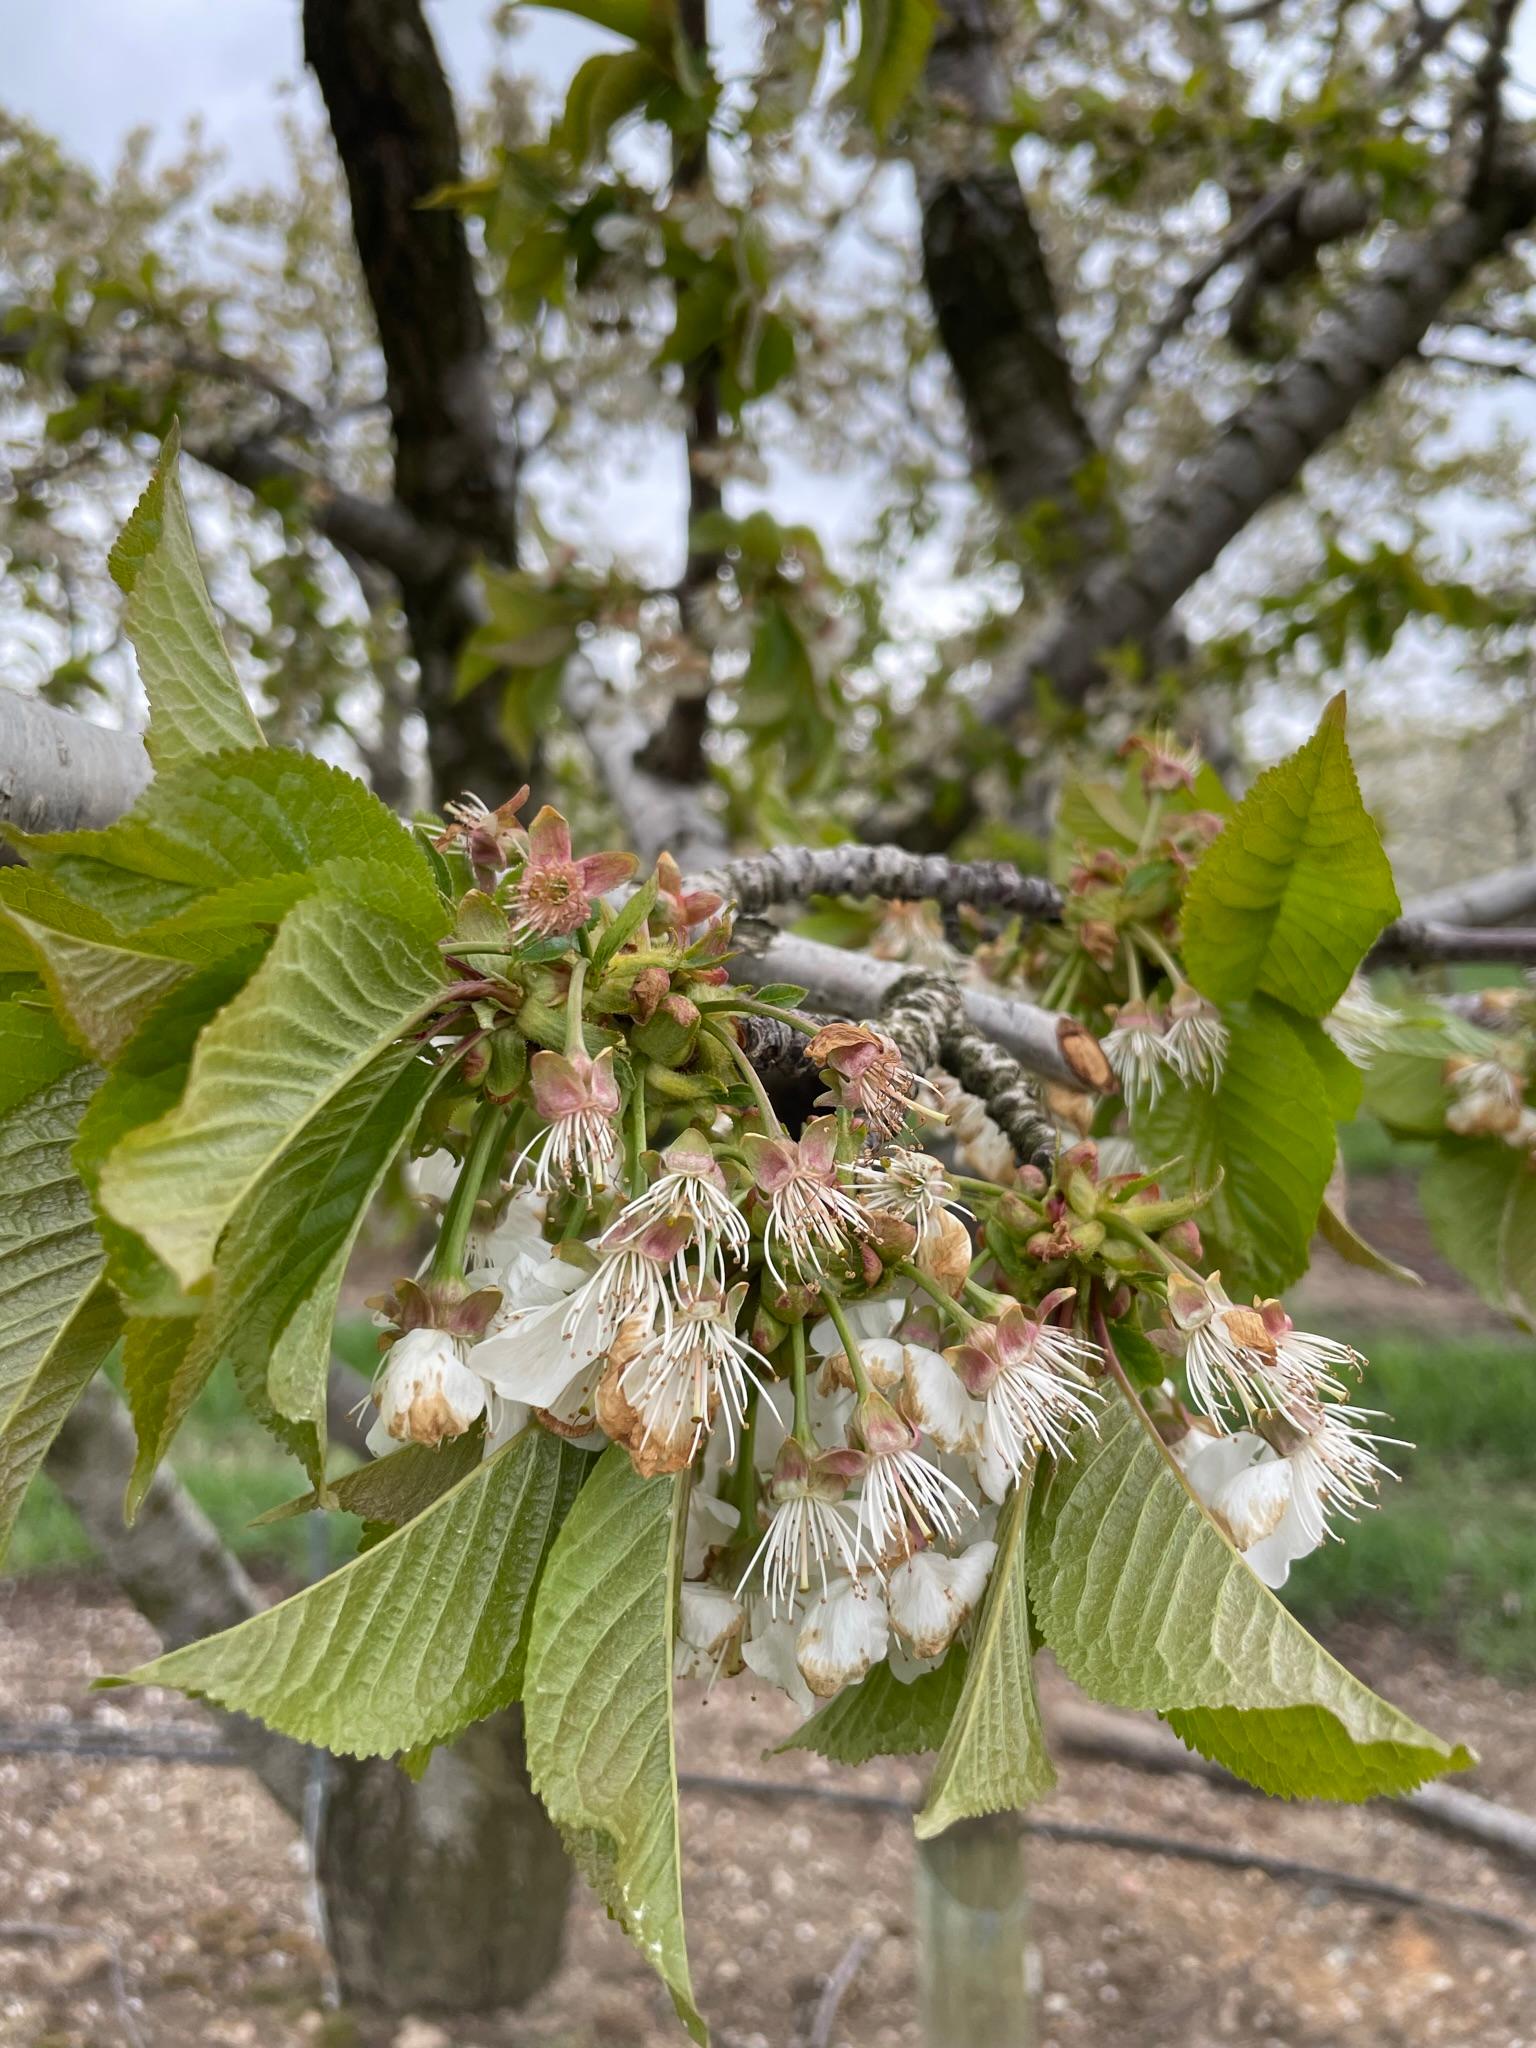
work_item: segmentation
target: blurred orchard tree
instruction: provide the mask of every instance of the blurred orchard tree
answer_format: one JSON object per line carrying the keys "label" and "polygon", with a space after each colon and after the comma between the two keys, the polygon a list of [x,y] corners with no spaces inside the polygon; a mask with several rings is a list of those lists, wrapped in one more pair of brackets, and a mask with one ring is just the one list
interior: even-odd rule
{"label": "blurred orchard tree", "polygon": [[[201,147],[156,171],[140,138],[104,183],[13,119],[0,150],[5,387],[11,679],[75,706],[125,686],[98,565],[151,445],[178,415],[225,534],[214,596],[271,736],[335,750],[390,799],[543,778],[589,780],[582,730],[618,724],[669,809],[705,790],[734,838],[872,836],[998,852],[1041,823],[1033,770],[1182,701],[1221,761],[1234,709],[1264,685],[1379,669],[1402,633],[1458,686],[1513,694],[1532,569],[1530,454],[1500,403],[1536,340],[1522,237],[1536,207],[1536,161],[1502,94],[1512,6],[995,6],[756,7],[717,33],[695,0],[600,0],[567,9],[608,31],[552,112],[516,69],[518,9],[503,10],[502,66],[475,107],[456,111],[421,8],[408,0],[307,7],[304,44],[330,115],[331,137],[291,128],[292,176],[277,190],[230,196]],[[659,478],[659,519],[604,515],[625,462]]]}

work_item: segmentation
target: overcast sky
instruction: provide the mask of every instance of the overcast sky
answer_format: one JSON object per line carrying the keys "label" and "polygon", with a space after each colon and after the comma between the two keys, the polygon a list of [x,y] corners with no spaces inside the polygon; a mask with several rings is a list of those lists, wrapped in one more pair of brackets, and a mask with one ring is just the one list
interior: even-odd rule
{"label": "overcast sky", "polygon": [[[15,10],[6,24],[3,100],[103,170],[110,167],[128,130],[148,123],[172,141],[198,116],[242,183],[273,180],[284,168],[278,118],[285,88],[297,86],[318,116],[318,97],[302,69],[300,0],[133,0],[59,0]],[[491,49],[488,0],[427,0],[427,12],[461,100],[472,92],[486,72]],[[580,22],[530,7],[518,58],[550,79],[567,74],[577,60],[606,40]]]}

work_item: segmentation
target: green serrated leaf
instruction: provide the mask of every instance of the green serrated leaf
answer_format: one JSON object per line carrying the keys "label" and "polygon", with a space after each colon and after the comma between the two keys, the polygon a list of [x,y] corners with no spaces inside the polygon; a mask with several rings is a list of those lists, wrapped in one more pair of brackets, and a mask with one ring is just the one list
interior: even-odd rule
{"label": "green serrated leaf", "polygon": [[688,1478],[639,1479],[623,1446],[613,1445],[602,1456],[556,1542],[534,1613],[524,1705],[529,1771],[534,1784],[579,1866],[608,1909],[663,1979],[682,2021],[697,2042],[707,2043],[707,2032],[694,2004],[683,1927],[672,1695],[673,1624]]}
{"label": "green serrated leaf", "polygon": [[123,930],[139,930],[159,920],[184,917],[191,904],[227,888],[267,878],[304,875],[330,860],[349,858],[391,867],[419,909],[422,934],[439,937],[449,928],[420,842],[358,779],[311,756],[277,748],[199,758],[155,777],[130,811],[104,830],[32,835],[7,831],[34,871]]}
{"label": "green serrated leaf", "polygon": [[1045,1744],[1033,1682],[1033,1652],[1026,1570],[1026,1528],[1029,1518],[1031,1479],[1027,1477],[1012,1491],[997,1527],[998,1550],[971,1653],[964,1689],[914,1827],[920,1840],[931,1838],[959,1820],[1026,1806],[1052,1787],[1056,1777]]}
{"label": "green serrated leaf", "polygon": [[1211,999],[1225,1005],[1264,992],[1306,1016],[1321,1017],[1334,1006],[1380,931],[1401,909],[1375,824],[1364,807],[1345,739],[1345,705],[1342,693],[1328,705],[1316,734],[1298,752],[1260,776],[1200,862],[1190,883],[1183,914],[1184,960],[1192,981]]}
{"label": "green serrated leaf", "polygon": [[670,55],[676,12],[671,0],[526,0],[526,4],[537,5],[589,21],[662,57]]}
{"label": "green serrated leaf", "polygon": [[462,1435],[437,1446],[410,1444],[363,1464],[330,1483],[325,1500],[316,1489],[272,1508],[252,1519],[251,1527],[262,1527],[326,1507],[348,1512],[386,1530],[396,1528],[420,1514],[481,1462],[484,1451],[484,1429],[478,1422]]}
{"label": "green serrated leaf", "polygon": [[178,476],[179,429],[172,425],[150,481],[108,557],[112,577],[127,596],[123,624],[137,656],[140,675],[151,709],[145,745],[157,773],[200,755],[262,744],[261,728],[244,695],[222,639],[199,564]]}
{"label": "green serrated leaf", "polygon": [[1109,1704],[1155,1710],[1192,1746],[1269,1793],[1346,1800],[1397,1793],[1474,1761],[1465,1748],[1442,1741],[1369,1691],[1319,1646],[1250,1570],[1197,1501],[1140,1411],[1117,1398],[1105,1408],[1098,1437],[1081,1430],[1044,1489],[1031,1569],[1031,1594],[1043,1637],[1069,1675],[1094,1697]]}
{"label": "green serrated leaf", "polygon": [[1143,1158],[1179,1155],[1178,1171],[1169,1174],[1168,1190],[1215,1189],[1198,1220],[1211,1262],[1223,1272],[1230,1290],[1279,1291],[1296,1280],[1307,1266],[1308,1249],[1333,1165],[1336,1146],[1334,1119],[1319,1070],[1289,1017],[1279,1005],[1261,999],[1228,1007],[1229,1046],[1215,1089],[1168,1088],[1157,1102],[1136,1104],[1132,1123]]}
{"label": "green serrated leaf", "polygon": [[199,1037],[182,1099],[172,1111],[122,1138],[100,1171],[100,1198],[108,1214],[140,1235],[186,1287],[194,1286],[211,1269],[220,1234],[237,1208],[284,1151],[354,1077],[430,1010],[445,981],[438,950],[391,918],[360,915],[339,897],[319,896],[302,901],[286,919],[270,952],[251,979]]}
{"label": "green serrated leaf", "polygon": [[593,947],[591,973],[594,984],[603,970],[649,915],[656,901],[659,888],[657,877],[653,872],[629,897],[611,923],[601,934]]}
{"label": "green serrated leaf", "polygon": [[529,1614],[546,1553],[577,1488],[586,1459],[561,1439],[530,1428],[492,1455],[412,1521],[343,1568],[244,1623],[105,1682],[166,1685],[254,1717],[282,1733],[350,1756],[386,1755],[444,1740],[519,1697]]}
{"label": "green serrated leaf", "polygon": [[1536,1182],[1522,1153],[1496,1139],[1465,1139],[1446,1136],[1419,1179],[1419,1199],[1438,1251],[1471,1281],[1485,1300],[1527,1327],[1536,1327]]}
{"label": "green serrated leaf", "polygon": [[1445,1112],[1452,1098],[1443,1076],[1445,1061],[1454,1055],[1496,1059],[1501,1048],[1495,1036],[1448,1014],[1432,1018],[1406,1018],[1392,1027],[1365,1077],[1364,1106],[1394,1133],[1406,1137],[1439,1137],[1445,1135]]}
{"label": "green serrated leaf", "polygon": [[0,871],[0,917],[27,941],[57,1009],[85,1053],[100,1061],[110,1061],[171,989],[224,948],[205,939],[151,939],[118,930],[110,921],[19,867]]}
{"label": "green serrated leaf", "polygon": [[21,1500],[64,1419],[113,1344],[122,1323],[116,1298],[100,1279],[104,1256],[93,1224],[88,1195],[71,1167],[70,1154],[82,1112],[99,1077],[94,1069],[77,1064],[11,1105],[0,1119],[0,1313],[0,1557],[4,1554]]}
{"label": "green serrated leaf", "polygon": [[80,1055],[49,1008],[12,999],[0,1004],[0,1117],[7,1113],[23,1100],[80,1065]]}
{"label": "green serrated leaf", "polygon": [[[172,1108],[182,1094],[197,1036],[224,1005],[240,991],[264,955],[264,944],[230,955],[176,988],[154,1011],[117,1058],[85,1112],[73,1155],[76,1169],[95,1196],[102,1163],[126,1133],[158,1118]],[[108,1275],[131,1314],[195,1313],[199,1304],[187,1301],[173,1276],[137,1234],[100,1212],[96,1223],[106,1250]]]}
{"label": "green serrated leaf", "polygon": [[1319,1213],[1318,1234],[1346,1263],[1414,1287],[1422,1287],[1424,1282],[1418,1273],[1377,1251],[1351,1227],[1341,1209],[1325,1200]]}
{"label": "green serrated leaf", "polygon": [[967,1655],[964,1645],[956,1641],[937,1668],[918,1674],[909,1684],[897,1679],[886,1660],[874,1666],[865,1678],[825,1703],[787,1739],[776,1746],[775,1753],[807,1749],[838,1763],[855,1766],[878,1756],[920,1754],[939,1748],[951,1723],[965,1678]]}

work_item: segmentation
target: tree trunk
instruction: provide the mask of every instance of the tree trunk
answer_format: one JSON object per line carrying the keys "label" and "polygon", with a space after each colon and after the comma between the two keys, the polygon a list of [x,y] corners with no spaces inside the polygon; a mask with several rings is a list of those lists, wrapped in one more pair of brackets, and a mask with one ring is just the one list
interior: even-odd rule
{"label": "tree trunk", "polygon": [[[241,1716],[224,1716],[225,1732],[275,1799],[296,1822],[304,1820],[306,1783],[318,1769],[328,1772],[315,1860],[343,2000],[401,2012],[428,2005],[463,2013],[523,2002],[557,1969],[571,1874],[560,1841],[527,1784],[520,1721],[514,1711],[495,1716],[436,1753],[419,1784],[388,1760],[327,1759]],[[169,1469],[162,1467],[132,1528],[123,1525],[121,1504],[135,1454],[134,1432],[121,1399],[100,1379],[83,1396],[55,1439],[47,1469],[127,1596],[171,1647],[246,1620],[264,1605],[245,1572]]]}
{"label": "tree trunk", "polygon": [[572,1872],[559,1839],[528,1784],[520,1712],[514,1708],[493,1716],[435,1754],[418,1784],[393,1764],[379,1760],[333,1759],[317,1866],[327,1902],[330,1946],[348,2001],[396,2010],[482,2010],[525,2003],[548,1981],[558,1966]]}
{"label": "tree trunk", "polygon": [[1035,1959],[1029,1939],[1029,1902],[1022,1817],[1011,1812],[956,1823],[938,1837],[917,1843],[916,1905],[923,2048],[948,2048],[962,2042],[969,2048],[1033,2048]]}

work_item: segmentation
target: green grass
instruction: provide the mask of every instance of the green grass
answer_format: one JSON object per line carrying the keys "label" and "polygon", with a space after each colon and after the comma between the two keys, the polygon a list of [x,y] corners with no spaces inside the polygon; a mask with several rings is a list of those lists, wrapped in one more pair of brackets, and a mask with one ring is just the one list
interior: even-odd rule
{"label": "green grass", "polygon": [[[298,1578],[309,1578],[320,1561],[311,1551],[313,1523],[326,1530],[328,1563],[339,1562],[354,1553],[360,1524],[352,1516],[298,1517],[257,1530],[249,1526],[257,1515],[309,1490],[302,1468],[249,1418],[230,1375],[221,1371],[210,1383],[176,1439],[172,1461],[178,1476],[232,1547],[245,1559]],[[91,1562],[94,1552],[68,1507],[45,1477],[34,1484],[22,1508],[4,1569],[15,1574]]]}
{"label": "green grass", "polygon": [[1402,1333],[1374,1336],[1361,1332],[1353,1336],[1371,1360],[1361,1400],[1392,1415],[1382,1430],[1409,1440],[1416,1448],[1388,1453],[1402,1479],[1384,1486],[1381,1506],[1293,1569],[1284,1597],[1309,1626],[1320,1627],[1353,1616],[1381,1616],[1424,1629],[1470,1664],[1501,1676],[1536,1679],[1536,1343],[1493,1339],[1451,1341]]}

